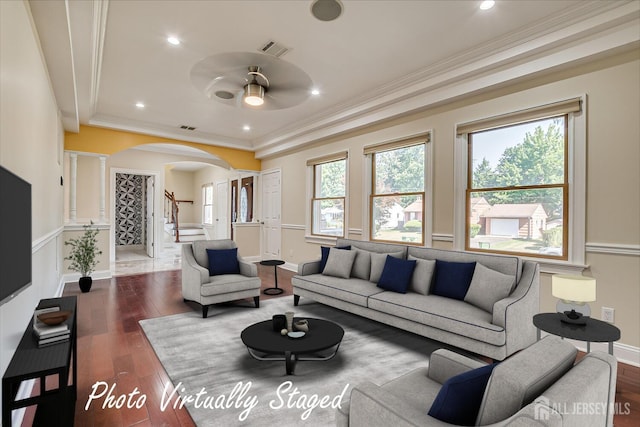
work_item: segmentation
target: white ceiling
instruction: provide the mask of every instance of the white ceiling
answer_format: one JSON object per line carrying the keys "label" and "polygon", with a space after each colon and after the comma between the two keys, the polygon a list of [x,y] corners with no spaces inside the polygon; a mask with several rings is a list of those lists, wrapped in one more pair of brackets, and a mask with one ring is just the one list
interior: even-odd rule
{"label": "white ceiling", "polygon": [[[457,1],[343,0],[344,12],[336,21],[322,22],[311,16],[311,0],[255,1],[91,1],[31,0],[30,4],[66,131],[76,132],[82,124],[86,124],[256,151],[258,157],[265,157],[379,120],[391,118],[494,87],[613,52],[638,48],[640,37],[640,1],[530,0],[497,1],[493,10],[479,11],[480,0]],[[190,69],[204,57],[227,52],[256,52],[271,39],[291,49],[279,59],[302,69],[321,92],[294,107],[276,110],[236,108],[208,98],[190,82]],[[171,46],[166,40],[169,35],[180,38],[181,46]],[[179,129],[181,125],[196,127],[193,131]],[[145,108],[136,108],[135,102],[144,102]]]}

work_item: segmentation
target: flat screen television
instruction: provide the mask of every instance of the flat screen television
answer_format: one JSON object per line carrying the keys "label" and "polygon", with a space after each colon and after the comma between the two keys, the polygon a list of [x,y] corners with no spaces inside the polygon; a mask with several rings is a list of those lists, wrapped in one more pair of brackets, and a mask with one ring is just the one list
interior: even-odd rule
{"label": "flat screen television", "polygon": [[32,213],[31,184],[4,168],[0,165],[0,305],[4,304],[30,285],[32,278]]}

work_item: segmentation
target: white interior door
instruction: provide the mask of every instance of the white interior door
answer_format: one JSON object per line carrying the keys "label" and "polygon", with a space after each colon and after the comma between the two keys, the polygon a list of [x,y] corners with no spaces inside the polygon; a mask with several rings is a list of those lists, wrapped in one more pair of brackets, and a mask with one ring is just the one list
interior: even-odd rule
{"label": "white interior door", "polygon": [[154,176],[147,176],[146,183],[146,241],[145,243],[147,255],[153,258],[155,251],[154,238],[155,234],[154,217],[154,208],[155,204],[154,202],[155,182]]}
{"label": "white interior door", "polygon": [[228,193],[228,182],[220,182],[216,184],[217,193],[216,206],[215,233],[216,239],[224,239],[228,238],[229,223],[227,211],[228,209],[227,203]]}
{"label": "white interior door", "polygon": [[262,259],[281,259],[281,173],[278,169],[278,171],[265,172],[262,176],[262,215],[263,219],[262,230]]}

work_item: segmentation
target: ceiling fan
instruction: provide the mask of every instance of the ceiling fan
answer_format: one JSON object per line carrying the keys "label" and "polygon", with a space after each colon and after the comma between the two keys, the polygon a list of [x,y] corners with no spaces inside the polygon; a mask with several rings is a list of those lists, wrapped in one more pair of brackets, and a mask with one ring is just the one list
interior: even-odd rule
{"label": "ceiling fan", "polygon": [[230,52],[210,56],[203,59],[194,65],[191,70],[190,77],[193,85],[211,99],[232,107],[241,108],[273,110],[289,108],[302,103],[310,96],[312,82],[309,76],[295,65],[270,55],[258,53],[244,52]]}

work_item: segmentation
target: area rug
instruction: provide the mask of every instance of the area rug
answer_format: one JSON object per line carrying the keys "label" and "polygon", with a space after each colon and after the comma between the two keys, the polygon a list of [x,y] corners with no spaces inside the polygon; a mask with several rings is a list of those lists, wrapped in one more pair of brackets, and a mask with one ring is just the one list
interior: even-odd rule
{"label": "area rug", "polygon": [[[170,393],[175,389],[186,403],[187,409],[198,426],[335,426],[335,408],[343,396],[348,396],[353,386],[366,381],[381,384],[419,367],[427,367],[429,354],[443,344],[333,308],[305,300],[295,308],[291,297],[263,301],[259,309],[230,305],[211,307],[208,319],[203,319],[199,311],[139,321],[143,330],[173,383]],[[342,325],[345,334],[336,356],[328,361],[302,361],[297,363],[294,375],[286,375],[284,361],[259,361],[252,358],[239,337],[245,327],[286,311],[294,311],[296,316],[327,319]],[[325,395],[324,407],[320,403]]]}

